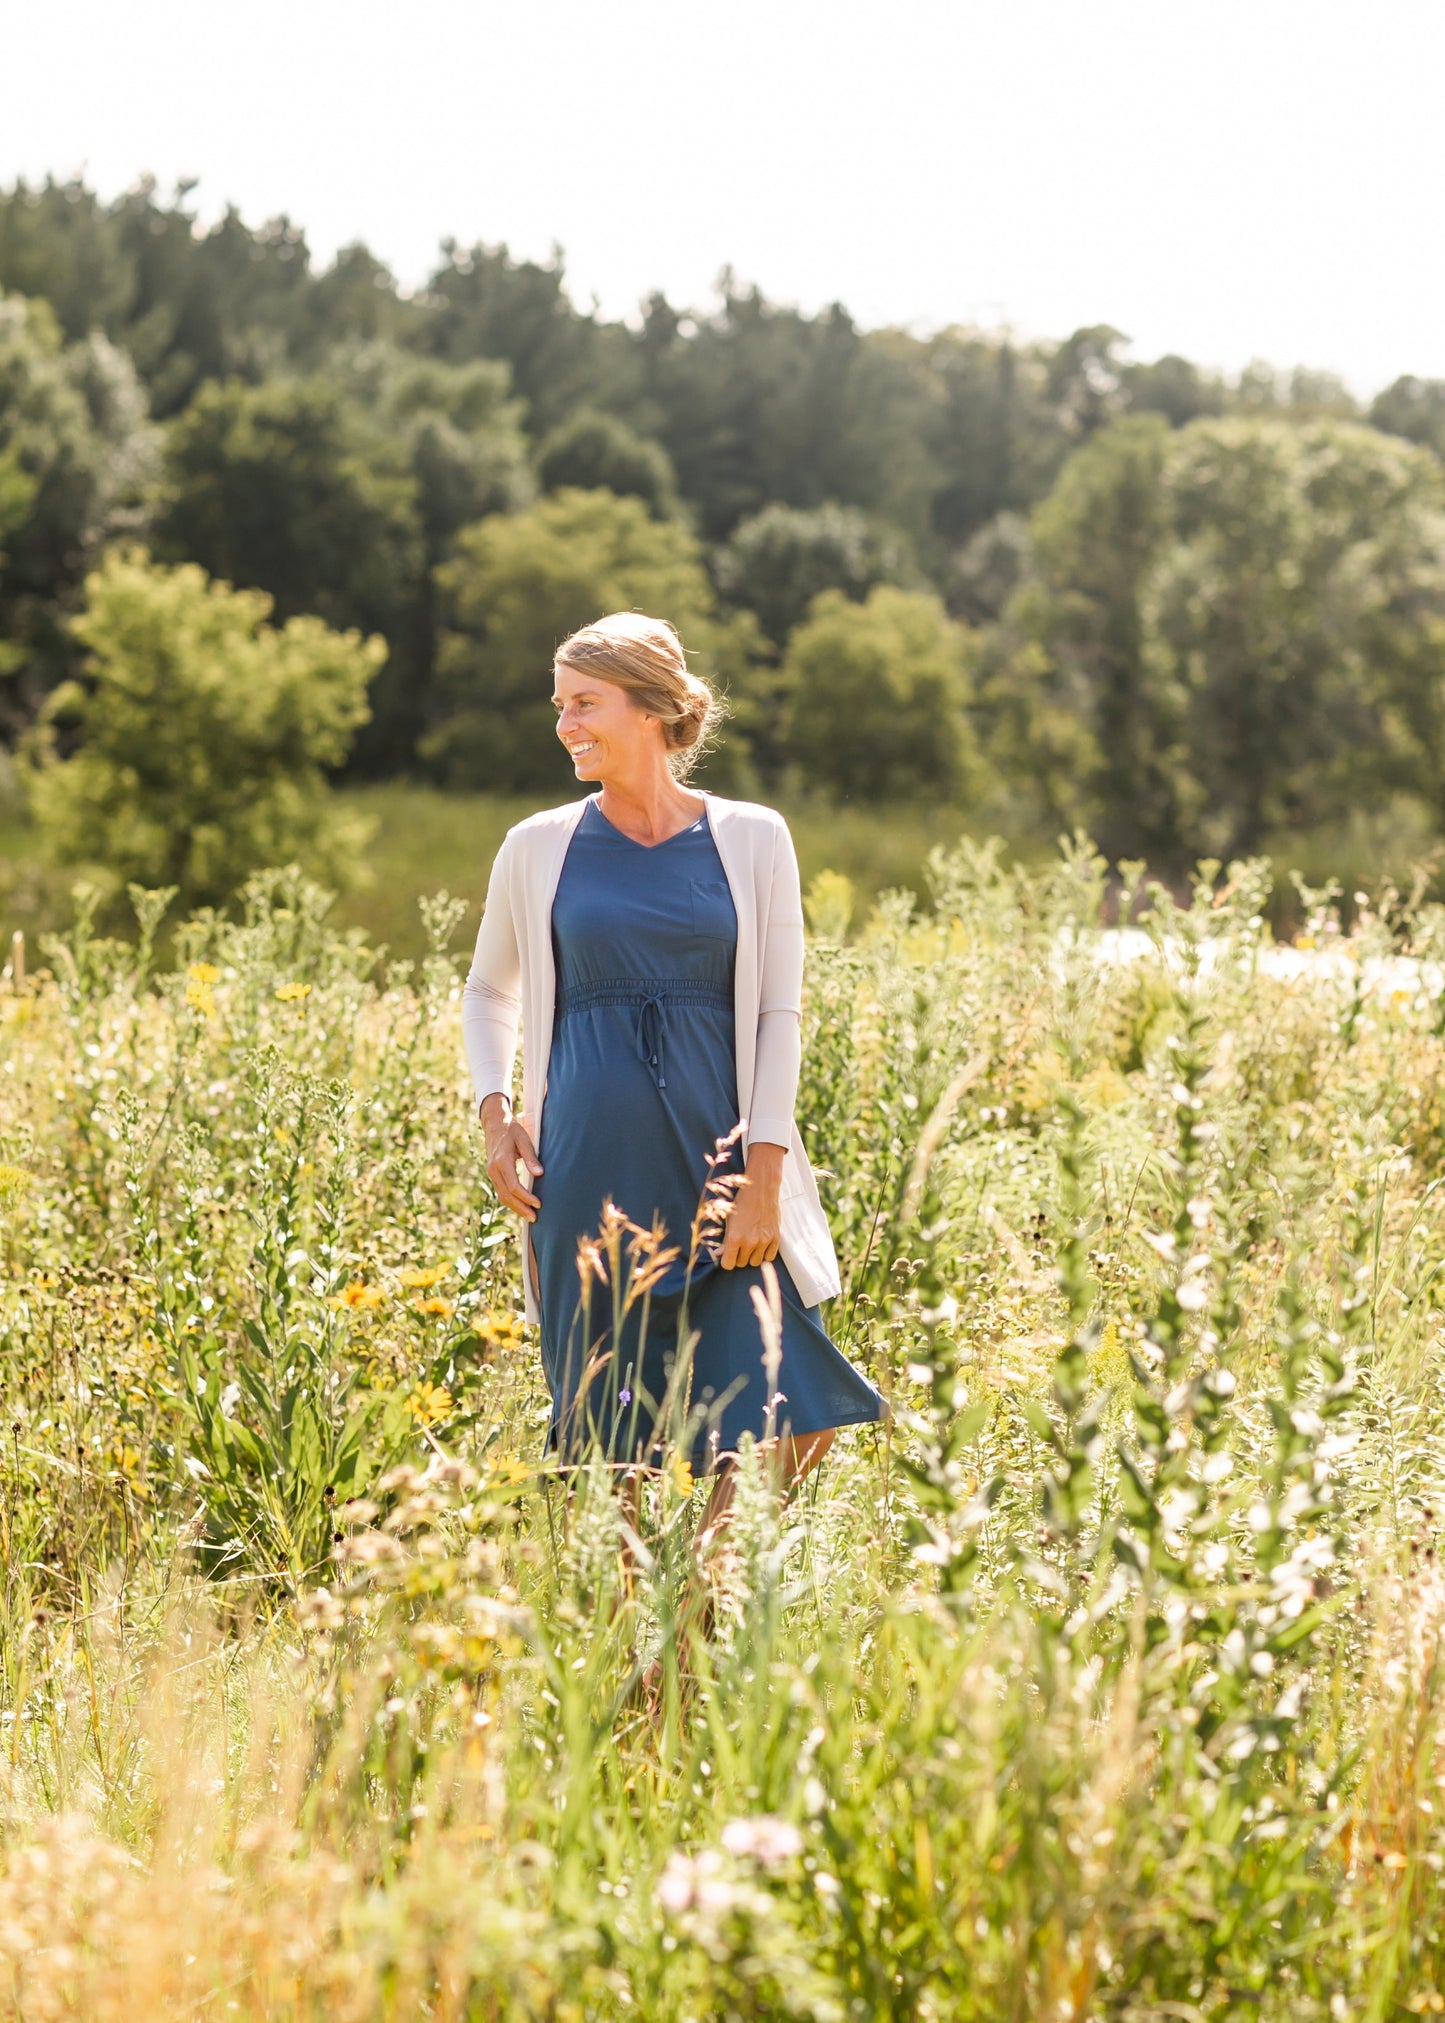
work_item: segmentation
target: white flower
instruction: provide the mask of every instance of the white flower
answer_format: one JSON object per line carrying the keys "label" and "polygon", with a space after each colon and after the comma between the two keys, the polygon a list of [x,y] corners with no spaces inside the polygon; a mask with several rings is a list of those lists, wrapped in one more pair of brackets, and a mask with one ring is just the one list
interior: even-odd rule
{"label": "white flower", "polygon": [[732,1855],[753,1860],[763,1866],[772,1866],[797,1856],[802,1851],[803,1837],[796,1826],[771,1815],[730,1821],[721,1833],[722,1846]]}

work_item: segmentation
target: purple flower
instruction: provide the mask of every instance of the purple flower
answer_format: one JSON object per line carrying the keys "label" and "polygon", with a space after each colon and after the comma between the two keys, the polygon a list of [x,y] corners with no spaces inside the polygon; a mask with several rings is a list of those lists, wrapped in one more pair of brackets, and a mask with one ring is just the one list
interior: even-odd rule
{"label": "purple flower", "polygon": [[633,1395],[630,1388],[624,1387],[619,1394],[620,1403],[624,1406],[630,1405]]}

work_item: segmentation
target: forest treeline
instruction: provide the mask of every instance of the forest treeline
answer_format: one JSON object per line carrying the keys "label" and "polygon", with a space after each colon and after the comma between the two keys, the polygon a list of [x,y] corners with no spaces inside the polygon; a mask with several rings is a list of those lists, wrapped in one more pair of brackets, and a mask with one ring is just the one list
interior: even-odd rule
{"label": "forest treeline", "polygon": [[[1173,355],[1143,364],[1109,326],[1038,344],[960,327],[928,336],[859,328],[841,305],[807,316],[722,276],[713,307],[684,309],[654,293],[630,322],[610,321],[570,297],[563,266],[446,240],[427,285],[410,293],[360,244],[319,268],[290,220],[199,226],[185,187],[166,197],[149,181],[108,203],[81,182],[0,190],[0,738],[21,743],[57,696],[82,690],[106,624],[145,639],[156,709],[165,709],[162,662],[184,660],[193,593],[164,587],[178,567],[270,597],[245,609],[364,635],[366,701],[322,755],[365,779],[407,774],[454,787],[557,791],[549,664],[556,639],[606,609],[641,605],[668,615],[730,700],[729,734],[701,777],[724,790],[767,792],[800,781],[865,801],[911,796],[969,805],[1005,793],[1040,826],[1084,823],[1111,854],[1175,867],[1202,853],[1224,856],[1399,796],[1445,827],[1445,382],[1403,377],[1363,410],[1333,377],[1257,366],[1229,380]],[[84,609],[104,552],[137,548],[105,621]],[[305,684],[286,677],[287,708],[305,717]]]}

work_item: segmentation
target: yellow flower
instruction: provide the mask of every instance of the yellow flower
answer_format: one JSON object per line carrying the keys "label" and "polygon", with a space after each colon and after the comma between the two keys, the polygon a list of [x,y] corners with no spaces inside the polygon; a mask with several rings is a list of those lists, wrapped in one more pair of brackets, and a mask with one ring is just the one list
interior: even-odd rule
{"label": "yellow flower", "polygon": [[443,1317],[450,1317],[454,1310],[452,1303],[438,1297],[431,1297],[414,1302],[414,1310],[424,1315]]}
{"label": "yellow flower", "polygon": [[0,1164],[0,1208],[5,1208],[20,1200],[30,1187],[31,1181],[30,1175],[23,1169],[14,1165]]}
{"label": "yellow flower", "polygon": [[1130,1091],[1128,1082],[1113,1065],[1107,1062],[1099,1062],[1089,1069],[1079,1083],[1080,1092],[1092,1104],[1101,1108],[1112,1108],[1128,1099]]}
{"label": "yellow flower", "polygon": [[210,984],[204,981],[197,981],[187,985],[185,995],[186,1004],[210,1020],[216,1017],[216,1008]]}
{"label": "yellow flower", "polygon": [[303,1000],[311,993],[312,987],[309,983],[287,982],[276,987],[274,995],[277,1000],[288,1003]]}
{"label": "yellow flower", "polygon": [[493,1465],[492,1482],[510,1486],[516,1486],[528,1480],[532,1471],[514,1451],[509,1450],[497,1458]]}
{"label": "yellow flower", "polygon": [[474,1322],[474,1331],[480,1340],[495,1351],[503,1351],[519,1346],[524,1338],[524,1321],[514,1313],[487,1313]]}
{"label": "yellow flower", "polygon": [[423,1290],[432,1288],[448,1275],[450,1267],[445,1263],[428,1269],[405,1269],[399,1275],[400,1284],[408,1289]]}
{"label": "yellow flower", "polygon": [[1020,1078],[1018,1097],[1021,1108],[1031,1114],[1050,1106],[1059,1088],[1068,1086],[1068,1072],[1066,1063],[1054,1049],[1046,1047],[1035,1052],[1028,1061]]}
{"label": "yellow flower", "polygon": [[675,1450],[669,1456],[665,1471],[668,1483],[674,1494],[681,1498],[690,1496],[694,1487],[694,1477],[689,1461]]}
{"label": "yellow flower", "polygon": [[453,1400],[450,1393],[444,1388],[427,1382],[422,1384],[406,1401],[406,1409],[423,1426],[432,1427],[446,1419],[453,1409]]}
{"label": "yellow flower", "polygon": [[207,962],[199,962],[189,965],[187,975],[195,983],[208,986],[213,985],[220,979],[220,970],[214,965]]}
{"label": "yellow flower", "polygon": [[1105,1324],[1100,1336],[1089,1357],[1090,1375],[1094,1383],[1102,1388],[1124,1386],[1130,1381],[1131,1373],[1127,1348],[1122,1339],[1117,1320],[1111,1317]]}
{"label": "yellow flower", "polygon": [[379,1288],[371,1287],[363,1281],[353,1281],[347,1285],[343,1292],[328,1299],[326,1304],[334,1309],[375,1308],[383,1305],[385,1296]]}
{"label": "yellow flower", "polygon": [[1316,946],[1316,936],[1311,933],[1299,933],[1294,938],[1294,947],[1303,950],[1313,950]]}

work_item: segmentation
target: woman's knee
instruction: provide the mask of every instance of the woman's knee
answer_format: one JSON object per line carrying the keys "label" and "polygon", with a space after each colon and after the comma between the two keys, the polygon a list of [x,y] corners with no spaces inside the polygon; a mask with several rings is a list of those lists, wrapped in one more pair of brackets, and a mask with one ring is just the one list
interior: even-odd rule
{"label": "woman's knee", "polygon": [[836,1439],[838,1429],[830,1428],[806,1435],[791,1437],[789,1459],[792,1474],[796,1477],[806,1472],[822,1459]]}

